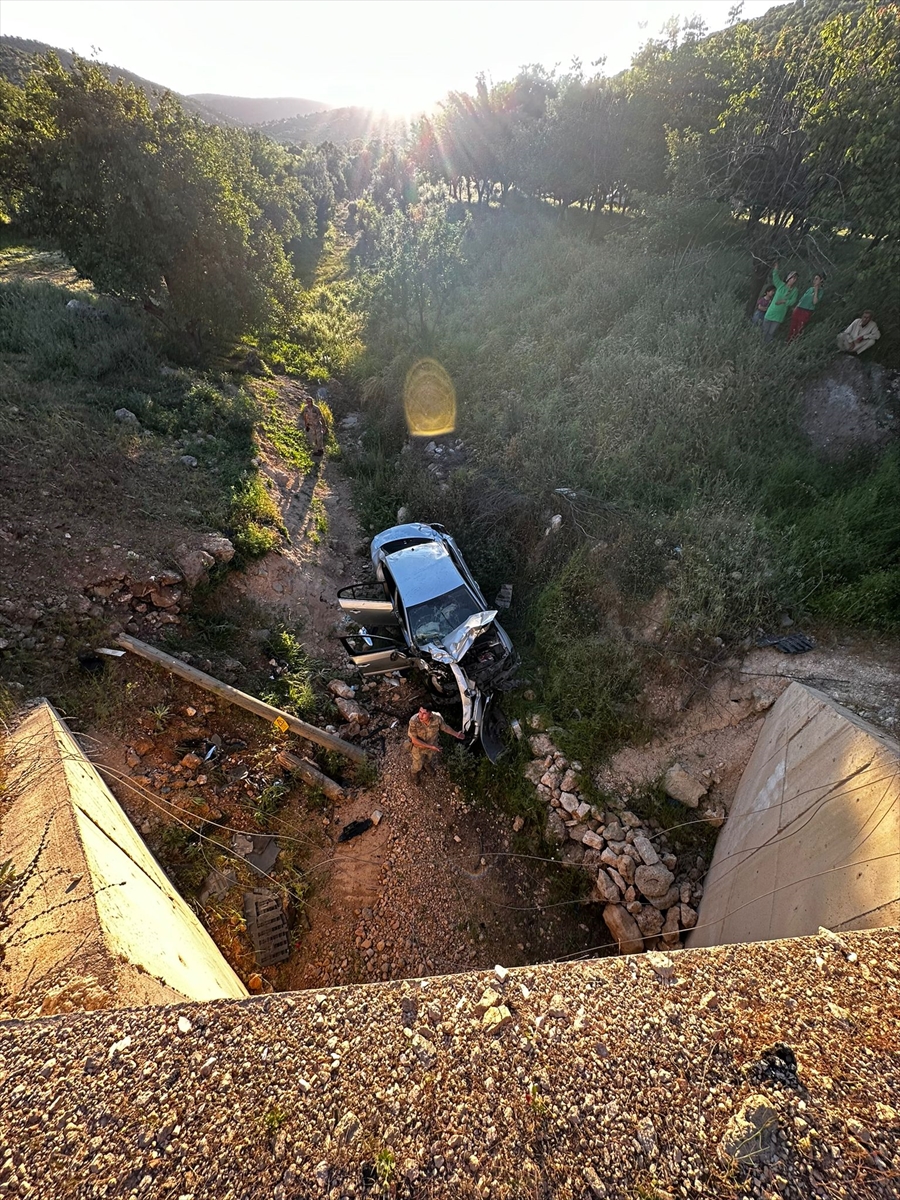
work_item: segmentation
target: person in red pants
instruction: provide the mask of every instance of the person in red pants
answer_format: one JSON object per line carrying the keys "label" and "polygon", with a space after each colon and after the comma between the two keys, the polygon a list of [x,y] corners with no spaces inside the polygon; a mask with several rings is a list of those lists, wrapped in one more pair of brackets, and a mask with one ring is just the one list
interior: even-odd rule
{"label": "person in red pants", "polygon": [[823,290],[824,276],[818,274],[814,276],[813,285],[807,289],[792,312],[788,335],[789,342],[801,334],[821,298]]}

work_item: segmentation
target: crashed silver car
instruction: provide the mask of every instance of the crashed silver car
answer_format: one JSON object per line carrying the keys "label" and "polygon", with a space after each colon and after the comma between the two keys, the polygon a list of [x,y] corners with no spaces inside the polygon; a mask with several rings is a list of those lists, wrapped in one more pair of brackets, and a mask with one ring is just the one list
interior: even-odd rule
{"label": "crashed silver car", "polygon": [[364,675],[374,675],[416,667],[424,672],[436,693],[461,700],[462,730],[470,744],[479,742],[492,762],[504,751],[501,735],[504,720],[494,701],[494,693],[511,687],[518,662],[511,641],[497,619],[497,608],[489,607],[453,539],[439,526],[413,522],[393,527],[375,536],[370,547],[376,581],[348,586],[337,594],[344,616],[359,628],[341,639],[350,656]]}

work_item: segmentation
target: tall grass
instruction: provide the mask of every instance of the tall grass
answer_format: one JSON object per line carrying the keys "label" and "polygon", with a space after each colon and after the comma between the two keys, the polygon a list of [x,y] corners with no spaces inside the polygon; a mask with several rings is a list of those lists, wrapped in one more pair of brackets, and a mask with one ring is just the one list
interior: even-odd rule
{"label": "tall grass", "polygon": [[[897,454],[840,467],[819,461],[801,426],[804,383],[833,359],[833,329],[818,315],[799,343],[764,345],[745,315],[753,267],[746,253],[728,245],[667,251],[665,240],[631,233],[591,243],[582,232],[536,216],[496,214],[477,228],[467,284],[455,295],[440,336],[438,355],[457,386],[458,428],[467,448],[467,467],[438,487],[417,454],[400,453],[405,434],[400,397],[412,351],[385,362],[370,345],[365,364],[379,379],[368,404],[373,421],[354,467],[364,506],[384,525],[402,503],[419,519],[443,520],[458,536],[479,570],[492,574],[491,563],[517,582],[519,601],[510,617],[525,645],[532,648],[548,704],[560,719],[583,723],[584,739],[609,747],[628,725],[638,663],[613,615],[643,603],[665,588],[667,629],[674,638],[741,638],[774,621],[781,610],[885,627],[896,620],[900,546]],[[554,512],[564,519],[559,534],[543,535]]]}

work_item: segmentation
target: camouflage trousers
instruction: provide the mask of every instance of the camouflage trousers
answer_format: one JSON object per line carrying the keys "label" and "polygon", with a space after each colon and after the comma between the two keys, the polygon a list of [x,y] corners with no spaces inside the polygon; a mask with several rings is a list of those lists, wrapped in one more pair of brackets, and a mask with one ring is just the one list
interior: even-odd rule
{"label": "camouflage trousers", "polygon": [[424,750],[410,742],[411,765],[412,775],[418,775],[424,767],[429,770],[434,770],[436,766],[437,752]]}

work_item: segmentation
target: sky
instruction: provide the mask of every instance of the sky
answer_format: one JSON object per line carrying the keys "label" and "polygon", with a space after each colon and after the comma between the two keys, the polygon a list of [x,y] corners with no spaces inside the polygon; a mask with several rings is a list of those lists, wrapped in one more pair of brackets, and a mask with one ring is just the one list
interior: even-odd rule
{"label": "sky", "polygon": [[[178,92],[265,97],[286,96],[313,99],[330,106],[358,105],[403,115],[429,109],[450,90],[471,90],[479,71],[495,81],[511,78],[522,64],[568,67],[578,57],[586,68],[603,56],[608,75],[627,67],[633,53],[673,15],[701,15],[711,31],[726,26],[735,0],[1,0],[0,33],[34,39],[124,68]],[[744,0],[742,17],[754,18],[783,0]]]}

